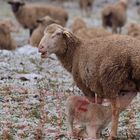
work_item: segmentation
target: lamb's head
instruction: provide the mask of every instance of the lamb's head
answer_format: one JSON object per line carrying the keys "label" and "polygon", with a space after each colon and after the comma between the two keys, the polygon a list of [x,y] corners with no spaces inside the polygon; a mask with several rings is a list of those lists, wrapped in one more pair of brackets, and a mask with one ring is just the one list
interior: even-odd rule
{"label": "lamb's head", "polygon": [[8,3],[9,4],[11,5],[12,9],[12,10],[15,14],[19,9],[21,6],[25,5],[25,2],[21,0],[9,0]]}
{"label": "lamb's head", "polygon": [[42,25],[46,27],[51,24],[56,23],[56,24],[60,24],[58,20],[56,20],[48,16],[47,16],[37,19],[37,24],[38,22],[41,26]]}
{"label": "lamb's head", "polygon": [[52,24],[48,26],[45,30],[43,38],[41,40],[38,49],[39,47],[39,52],[41,53],[41,57],[43,58],[47,58],[49,55],[53,53],[57,55],[62,55],[66,53],[68,48],[67,43],[67,38],[70,38],[72,34],[73,33],[71,33],[61,26],[57,24]]}

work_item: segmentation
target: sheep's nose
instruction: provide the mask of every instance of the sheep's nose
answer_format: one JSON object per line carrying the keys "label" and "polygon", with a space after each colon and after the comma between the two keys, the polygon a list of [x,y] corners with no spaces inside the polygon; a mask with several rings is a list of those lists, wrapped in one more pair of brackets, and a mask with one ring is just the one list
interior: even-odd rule
{"label": "sheep's nose", "polygon": [[38,48],[38,51],[41,53],[44,49],[45,47],[44,46],[40,44]]}

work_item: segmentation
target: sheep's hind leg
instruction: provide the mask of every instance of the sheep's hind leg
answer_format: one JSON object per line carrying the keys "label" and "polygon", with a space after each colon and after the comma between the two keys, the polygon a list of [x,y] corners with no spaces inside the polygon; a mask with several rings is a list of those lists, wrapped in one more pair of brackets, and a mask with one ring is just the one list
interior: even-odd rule
{"label": "sheep's hind leg", "polygon": [[117,96],[115,99],[111,99],[112,111],[112,120],[111,133],[111,137],[110,135],[109,140],[116,140],[117,132],[119,118],[119,114],[120,108],[119,98]]}

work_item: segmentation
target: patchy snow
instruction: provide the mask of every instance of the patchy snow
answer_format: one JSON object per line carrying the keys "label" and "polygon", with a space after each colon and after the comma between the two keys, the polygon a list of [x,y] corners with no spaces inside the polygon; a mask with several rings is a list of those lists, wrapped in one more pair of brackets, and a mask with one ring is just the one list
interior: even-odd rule
{"label": "patchy snow", "polygon": [[[66,119],[65,108],[65,104],[66,98],[72,94],[76,94],[81,95],[81,93],[74,83],[71,75],[65,70],[62,67],[55,55],[51,55],[48,59],[41,59],[37,48],[31,46],[27,44],[29,35],[26,31],[21,28],[20,33],[13,34],[18,42],[20,47],[13,51],[8,51],[4,50],[0,51],[0,140],[8,138],[12,140],[32,140],[37,139],[41,140],[41,138],[47,140],[74,140],[74,138],[69,138],[67,134]],[[118,133],[120,137],[125,137],[129,134],[134,135],[134,139],[139,139],[140,137],[140,96],[139,94],[128,108],[128,109],[121,114]],[[102,0],[96,1],[97,6],[93,9],[93,13],[91,18],[87,17],[83,17],[89,26],[101,26],[100,13]],[[78,8],[78,4],[73,4],[69,2],[65,2],[64,6],[70,14],[70,18],[67,26],[70,27],[73,21],[74,17],[81,15],[81,13]],[[14,19],[11,13],[10,9],[6,3],[0,3],[0,7],[3,12],[0,13],[0,16],[4,18],[4,17],[8,16]],[[128,21],[131,22],[133,21],[138,22],[140,17],[132,12],[136,12],[135,6],[132,9],[128,11],[129,18]],[[103,137],[109,135],[109,131],[107,127],[103,133]],[[124,31],[127,29],[125,27]]]}

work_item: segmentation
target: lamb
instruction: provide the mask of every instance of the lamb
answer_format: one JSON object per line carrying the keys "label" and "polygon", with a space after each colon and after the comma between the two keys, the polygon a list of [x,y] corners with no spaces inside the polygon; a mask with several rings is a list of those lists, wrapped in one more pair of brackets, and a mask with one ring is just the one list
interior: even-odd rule
{"label": "lamb", "polygon": [[42,37],[43,37],[44,31],[47,26],[53,23],[58,23],[59,25],[59,21],[55,20],[48,16],[45,16],[45,17],[38,19],[37,22],[39,23],[38,27],[34,30],[30,38],[30,44],[33,46],[38,47],[39,43],[40,42]]}
{"label": "lamb", "polygon": [[137,23],[133,23],[129,25],[128,28],[128,33],[127,34],[138,39],[140,39],[140,25],[136,24]]}
{"label": "lamb", "polygon": [[75,19],[73,24],[72,27],[72,32],[78,37],[82,39],[82,38],[90,40],[91,39],[98,37],[104,37],[112,34],[103,28],[95,27],[97,28],[93,27],[87,27],[86,23],[82,20],[84,19],[78,17],[78,18]]}
{"label": "lamb", "polygon": [[[88,101],[85,97],[79,96],[73,96],[75,95],[68,97],[66,101],[66,113],[67,117],[68,129],[70,133],[70,135],[74,136],[73,122],[75,121],[79,124],[83,125],[85,128],[85,133],[87,133],[87,137],[98,139],[102,136],[101,135],[102,130],[106,128],[111,121],[111,106],[106,106],[98,104],[94,104]],[[119,93],[120,106],[120,110],[122,111],[130,104],[132,100],[136,95],[136,93],[131,92],[124,94],[126,93],[120,92],[122,93]]]}
{"label": "lamb", "polygon": [[17,46],[15,41],[13,37],[11,36],[11,32],[14,31],[15,31],[15,30],[11,24],[10,26],[10,22],[2,21],[0,21],[0,49],[3,50],[15,50]]}
{"label": "lamb", "polygon": [[[51,24],[45,29],[45,33],[39,45],[39,50],[42,58],[47,58],[50,54],[54,53],[58,58],[62,64],[65,69],[72,74],[74,80],[77,85],[83,92],[87,98],[91,101],[95,99],[95,92],[98,98],[107,98],[111,101],[112,115],[112,122],[110,140],[112,140],[116,137],[117,133],[118,121],[119,117],[120,105],[120,101],[118,97],[119,93],[124,92],[128,93],[129,92],[136,92],[136,93],[140,91],[140,41],[132,37],[125,35],[111,35],[111,36],[95,38],[91,40],[87,40],[81,39],[77,37],[72,33],[65,28],[59,25],[55,24]],[[127,83],[132,83],[136,87],[132,89],[126,88]]]}
{"label": "lamb", "polygon": [[118,33],[118,27],[119,29],[119,33],[121,33],[121,30],[124,25],[125,25],[127,17],[127,8],[128,0],[121,0],[115,5],[108,5],[103,8],[102,13],[102,23],[104,28],[110,27],[112,28],[112,32],[114,33]]}
{"label": "lamb", "polygon": [[29,28],[30,30],[30,35],[31,35],[34,29],[38,26],[37,19],[41,18],[42,17],[47,16],[47,15],[55,19],[59,20],[61,25],[64,26],[66,23],[68,19],[68,13],[64,10],[62,8],[54,7],[44,4],[28,4],[24,2],[21,0],[9,0],[8,3],[12,6],[12,10],[16,18],[21,25],[25,28]]}
{"label": "lamb", "polygon": [[91,16],[90,15],[92,11],[92,8],[94,0],[79,0],[79,4],[80,8],[84,14],[84,12],[85,12],[87,16]]}

